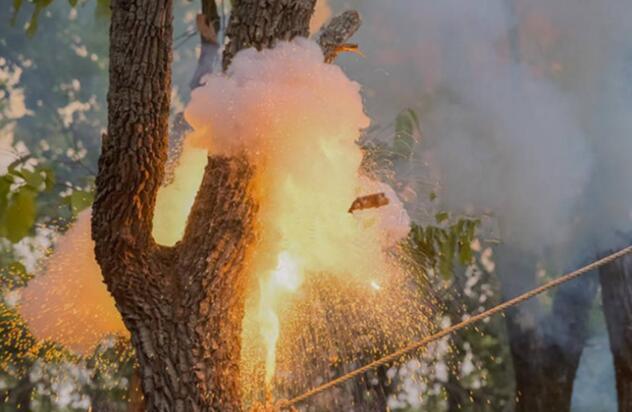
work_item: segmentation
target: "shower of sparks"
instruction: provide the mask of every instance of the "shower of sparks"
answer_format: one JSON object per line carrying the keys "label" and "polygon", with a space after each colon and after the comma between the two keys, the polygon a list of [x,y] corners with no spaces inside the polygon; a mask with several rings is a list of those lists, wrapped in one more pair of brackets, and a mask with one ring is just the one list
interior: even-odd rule
{"label": "shower of sparks", "polygon": [[[252,50],[238,54],[228,73],[209,77],[205,86],[195,90],[185,116],[194,130],[186,141],[171,183],[159,191],[154,221],[154,236],[159,243],[173,245],[182,237],[186,219],[204,171],[207,153],[231,154],[246,147],[256,170],[254,195],[259,205],[257,229],[258,241],[247,267],[250,282],[242,334],[242,379],[246,403],[288,395],[350,367],[352,362],[373,358],[425,333],[429,315],[414,279],[418,276],[403,263],[396,245],[409,231],[409,218],[391,187],[368,178],[361,169],[363,153],[356,142],[369,121],[364,113],[358,85],[348,79],[339,67],[325,64],[319,46],[303,39],[258,53]],[[85,353],[93,349],[105,335],[127,333],[101,279],[89,233],[89,211],[85,212],[60,240],[43,276],[27,287],[22,312],[39,338],[49,338]],[[380,193],[381,207],[347,213],[349,206],[360,197]],[[239,117],[231,111],[239,107]]]}

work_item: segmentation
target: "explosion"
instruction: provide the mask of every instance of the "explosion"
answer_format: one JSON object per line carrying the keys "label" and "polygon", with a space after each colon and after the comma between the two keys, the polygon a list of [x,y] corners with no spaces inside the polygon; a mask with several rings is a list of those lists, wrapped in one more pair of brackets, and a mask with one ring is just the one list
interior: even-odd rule
{"label": "explosion", "polygon": [[[301,364],[303,379],[313,379],[307,359],[316,354],[310,344],[326,347],[335,359],[343,360],[343,351],[368,353],[376,344],[383,348],[419,334],[421,311],[413,304],[400,304],[419,300],[407,285],[406,274],[394,257],[393,246],[409,232],[409,218],[392,188],[366,176],[361,169],[363,153],[357,143],[361,130],[370,124],[364,112],[358,84],[348,79],[338,66],[326,64],[319,46],[305,39],[298,39],[265,51],[245,50],[236,56],[228,72],[205,77],[206,84],[193,92],[184,116],[193,129],[187,138],[172,182],[159,192],[154,220],[154,236],[160,244],[173,245],[181,238],[188,214],[201,181],[207,155],[246,155],[255,167],[254,195],[259,205],[256,242],[252,259],[247,264],[249,287],[243,330],[242,372],[245,383],[255,385],[261,379],[271,388],[279,365],[285,371],[277,381],[287,380],[292,364]],[[85,253],[91,266],[76,266],[75,273],[79,283],[92,282],[106,308],[98,315],[108,320],[107,325],[95,329],[98,335],[125,330],[102,282],[95,281],[100,274],[93,256],[87,211],[64,238],[49,265],[49,273],[68,269],[68,250]],[[64,311],[70,305],[76,308],[59,317],[67,321],[85,308],[92,309],[85,301],[75,302],[70,292],[65,290],[66,304],[53,303]],[[45,311],[31,297],[26,301],[24,313],[40,313],[50,317],[50,300]],[[62,328],[62,342],[79,341],[77,335]],[[41,337],[53,337],[50,330],[33,324]],[[96,334],[81,343],[82,348],[97,344]],[[345,322],[354,322],[344,336],[332,330],[346,327]],[[317,336],[305,337],[305,326],[319,331]],[[412,308],[416,311],[414,317],[403,312]],[[362,342],[355,341],[355,333],[360,333]],[[50,280],[43,276],[41,284],[48,284]],[[390,331],[381,323],[394,325]],[[41,289],[29,293],[45,293]]]}
{"label": "explosion", "polygon": [[[281,313],[294,311],[297,304],[288,304],[303,284],[315,286],[314,279],[326,277],[368,287],[367,292],[374,292],[389,281],[397,266],[387,255],[387,249],[407,234],[410,220],[392,189],[363,175],[360,167],[363,153],[357,142],[361,130],[370,124],[364,112],[358,84],[349,80],[339,67],[324,63],[321,50],[315,43],[302,39],[288,43],[281,43],[271,50],[247,50],[238,54],[227,73],[206,77],[206,85],[195,90],[184,116],[194,129],[189,138],[194,146],[207,148],[211,154],[235,155],[244,152],[256,167],[255,188],[259,206],[256,250],[248,268],[253,290],[250,294],[242,340],[246,346],[261,341],[265,347],[265,382],[269,384],[275,374],[278,338],[291,327],[280,320]],[[355,198],[379,192],[379,208],[349,212]],[[253,362],[249,355],[244,362]]]}

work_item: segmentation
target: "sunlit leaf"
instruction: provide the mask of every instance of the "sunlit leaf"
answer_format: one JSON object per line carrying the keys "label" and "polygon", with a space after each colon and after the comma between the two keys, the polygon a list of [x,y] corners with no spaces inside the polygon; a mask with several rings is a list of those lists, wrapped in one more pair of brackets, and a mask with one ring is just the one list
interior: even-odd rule
{"label": "sunlit leaf", "polygon": [[393,151],[400,157],[407,159],[412,157],[417,141],[415,137],[420,129],[418,117],[412,109],[407,109],[399,113],[395,121],[395,136],[393,144]]}
{"label": "sunlit leaf", "polygon": [[53,169],[49,167],[45,167],[40,170],[44,174],[44,178],[45,190],[50,192],[53,188],[55,183],[55,173]]}
{"label": "sunlit leaf", "polygon": [[79,190],[75,190],[69,197],[70,205],[74,216],[91,205],[93,201],[93,196],[92,192],[90,192]]}
{"label": "sunlit leaf", "polygon": [[17,171],[14,174],[22,178],[29,187],[36,191],[38,191],[44,182],[44,178],[41,173],[37,170],[33,171],[25,170]]}
{"label": "sunlit leaf", "polygon": [[11,242],[15,243],[19,241],[27,235],[35,223],[36,212],[35,197],[35,193],[26,187],[24,187],[12,195],[4,213],[3,226],[6,236]]}
{"label": "sunlit leaf", "polygon": [[442,223],[448,220],[449,216],[449,213],[445,211],[441,211],[443,212],[438,212],[435,216],[437,223]]}

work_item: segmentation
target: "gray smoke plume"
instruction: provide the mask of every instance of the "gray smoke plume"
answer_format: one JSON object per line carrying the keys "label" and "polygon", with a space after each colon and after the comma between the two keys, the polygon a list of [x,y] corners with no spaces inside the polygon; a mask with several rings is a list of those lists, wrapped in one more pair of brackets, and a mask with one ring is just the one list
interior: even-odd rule
{"label": "gray smoke plume", "polygon": [[[502,246],[496,250],[504,294],[513,295],[535,285],[537,265],[558,273],[583,264],[609,249],[632,243],[632,36],[632,2],[621,0],[441,0],[359,0],[331,4],[335,15],[342,7],[356,7],[363,17],[363,26],[355,38],[366,57],[342,56],[339,60],[354,80],[362,84],[370,117],[379,124],[389,123],[401,109],[412,108],[419,114],[423,136],[418,146],[411,179],[420,200],[427,197],[429,182],[445,209],[475,214],[490,213],[498,223]],[[556,307],[582,307],[586,312],[576,316],[585,318],[594,299],[596,280],[587,278],[559,290]],[[562,317],[542,326],[546,338],[562,347],[578,336]],[[542,306],[534,303],[524,311],[537,318],[543,314]],[[590,410],[585,398],[577,397],[573,408]],[[426,207],[420,201],[410,207]],[[612,380],[610,370],[603,375]]]}
{"label": "gray smoke plume", "polygon": [[418,148],[429,159],[432,176],[417,176],[422,180],[436,177],[440,186],[439,194],[445,206],[452,210],[490,212],[499,219],[503,241],[516,249],[538,254],[550,247],[592,248],[596,252],[623,242],[632,222],[632,164],[628,159],[632,151],[632,44],[630,37],[632,3],[619,0],[576,2],[568,0],[489,0],[473,2],[465,0],[430,1],[426,0],[365,0],[351,3],[362,13],[364,24],[356,39],[367,58],[342,57],[343,66],[365,87],[365,96],[371,117],[379,122],[389,121],[402,108],[413,107],[420,112],[424,137]]}

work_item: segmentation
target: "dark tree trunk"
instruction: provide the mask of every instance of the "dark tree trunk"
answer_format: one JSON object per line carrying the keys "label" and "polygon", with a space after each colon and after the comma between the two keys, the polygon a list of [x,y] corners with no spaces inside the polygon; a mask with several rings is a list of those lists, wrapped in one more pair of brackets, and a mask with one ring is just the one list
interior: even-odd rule
{"label": "dark tree trunk", "polygon": [[[560,287],[553,297],[553,304],[549,313],[541,314],[542,310],[537,301],[531,302],[510,310],[506,314],[507,328],[515,376],[516,412],[559,412],[570,411],[574,379],[588,334],[588,323],[589,315],[597,290],[597,282],[594,276],[588,275]],[[521,277],[534,279],[535,267],[526,259],[522,262],[512,261],[513,264],[504,266],[507,271],[514,271],[513,278],[502,279],[505,284]]]}
{"label": "dark tree trunk", "polygon": [[229,24],[227,30],[229,41],[224,51],[223,62],[224,69],[229,66],[235,54],[241,49],[254,47],[258,50],[273,47],[278,40],[290,40],[297,36],[309,37],[309,23],[314,10],[316,0],[235,0]]}
{"label": "dark tree trunk", "polygon": [[[210,158],[182,240],[175,247],[164,247],[156,244],[152,236],[152,222],[157,192],[163,178],[166,156],[171,83],[172,0],[113,0],[110,34],[110,89],[108,95],[108,132],[103,137],[93,212],[92,235],[95,242],[95,252],[106,283],[129,330],[140,366],[140,377],[147,409],[151,411],[175,411],[240,410],[241,404],[239,377],[240,335],[244,304],[244,284],[243,267],[247,248],[253,234],[253,223],[256,207],[250,196],[249,186],[253,170],[244,158]],[[244,0],[235,2],[229,30],[231,42],[226,51],[227,61],[241,48],[254,46],[260,48],[272,46],[275,39],[290,39],[296,35],[306,34],[315,0]]]}
{"label": "dark tree trunk", "polygon": [[602,289],[602,295],[603,307],[609,334],[610,346],[614,362],[618,400],[618,411],[623,412],[632,412],[632,257],[628,255],[600,268],[599,272]]}

